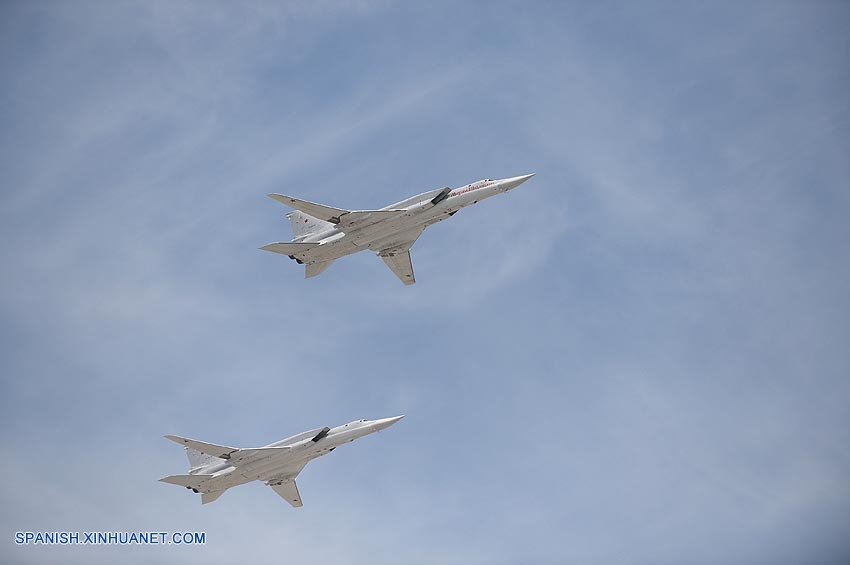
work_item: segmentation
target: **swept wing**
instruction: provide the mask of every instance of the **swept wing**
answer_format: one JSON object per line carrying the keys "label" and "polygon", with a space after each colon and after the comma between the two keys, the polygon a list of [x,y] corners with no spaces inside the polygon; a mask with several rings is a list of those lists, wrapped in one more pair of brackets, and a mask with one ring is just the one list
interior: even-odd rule
{"label": "swept wing", "polygon": [[404,251],[399,253],[385,254],[379,255],[385,263],[400,280],[406,285],[411,285],[415,283],[415,278],[413,270],[412,263],[409,251]]}
{"label": "swept wing", "polygon": [[274,484],[270,484],[271,488],[280,496],[294,507],[302,507],[303,505],[297,486],[295,479],[288,481]]}
{"label": "swept wing", "polygon": [[407,211],[402,209],[380,210],[370,210],[354,211],[336,208],[280,194],[269,194],[268,196],[282,203],[321,220],[335,224],[338,229],[344,232],[352,231],[375,224],[390,218],[395,217]]}
{"label": "swept wing", "polygon": [[258,456],[266,456],[284,452],[290,448],[290,446],[251,448],[237,448],[218,445],[173,435],[167,435],[166,438],[206,454],[223,459],[236,466]]}
{"label": "swept wing", "polygon": [[409,250],[424,230],[424,227],[401,235],[392,242],[378,251],[378,254],[385,263],[400,280],[406,285],[411,285],[415,283],[415,277]]}
{"label": "swept wing", "polygon": [[269,194],[268,196],[284,204],[321,220],[336,224],[340,222],[340,216],[349,212],[348,210],[336,208],[280,194]]}
{"label": "swept wing", "polygon": [[238,448],[213,444],[174,435],[166,435],[165,437],[175,442],[189,447],[206,454],[223,459],[229,459],[231,454],[239,450]]}
{"label": "swept wing", "polygon": [[295,479],[305,466],[307,462],[301,462],[294,465],[289,469],[272,477],[266,481],[266,484],[272,488],[277,494],[283,498],[294,507],[299,507],[303,506]]}
{"label": "swept wing", "polygon": [[316,276],[321,273],[329,267],[335,260],[330,260],[328,261],[320,261],[306,264],[305,274],[305,278],[310,278]]}

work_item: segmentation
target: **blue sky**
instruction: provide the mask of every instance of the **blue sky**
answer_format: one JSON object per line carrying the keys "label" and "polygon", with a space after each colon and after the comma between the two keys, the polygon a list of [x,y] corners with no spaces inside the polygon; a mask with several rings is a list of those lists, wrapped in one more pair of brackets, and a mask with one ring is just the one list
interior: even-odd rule
{"label": "blue sky", "polygon": [[[252,3],[5,2],[0,9],[0,261],[3,481],[0,491],[3,555],[11,562],[213,563],[252,558],[300,563],[845,563],[850,553],[850,252],[850,51],[848,3],[835,2],[688,3],[684,2]],[[380,207],[420,191],[530,172],[538,175],[518,190],[469,209],[428,231],[412,250],[418,284],[406,288],[374,257],[363,253],[337,262],[318,278],[304,281],[301,267],[256,248],[291,236],[284,208],[263,195],[277,191],[345,208]],[[295,511],[259,483],[232,490],[211,506],[157,478],[186,468],[183,452],[161,435],[174,433],[225,444],[254,447],[309,428],[407,413],[394,428],[311,463],[298,480],[305,507]],[[206,530],[205,547],[14,547],[13,533],[28,530]]]}

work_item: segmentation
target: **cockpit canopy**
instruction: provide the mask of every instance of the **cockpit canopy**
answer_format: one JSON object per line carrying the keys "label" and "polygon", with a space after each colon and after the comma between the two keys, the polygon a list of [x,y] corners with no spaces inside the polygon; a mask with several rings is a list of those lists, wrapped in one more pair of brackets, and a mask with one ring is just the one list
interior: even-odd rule
{"label": "cockpit canopy", "polygon": [[347,427],[353,424],[361,423],[365,423],[369,420],[363,419],[352,422],[348,423],[349,424],[345,424],[341,427]]}

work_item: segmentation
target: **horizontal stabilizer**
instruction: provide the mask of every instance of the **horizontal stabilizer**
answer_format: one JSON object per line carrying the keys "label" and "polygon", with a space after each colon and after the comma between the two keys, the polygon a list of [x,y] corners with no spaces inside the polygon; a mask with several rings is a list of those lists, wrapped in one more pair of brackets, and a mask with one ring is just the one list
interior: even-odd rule
{"label": "horizontal stabilizer", "polygon": [[318,243],[299,243],[277,242],[262,246],[260,249],[277,253],[289,256],[298,256],[318,246]]}
{"label": "horizontal stabilizer", "polygon": [[237,448],[212,444],[178,436],[172,435],[166,435],[165,437],[175,442],[186,446],[206,454],[223,459],[229,459],[231,454],[239,450]]}
{"label": "horizontal stabilizer", "polygon": [[303,200],[280,194],[268,194],[269,197],[318,219],[335,224],[340,223],[340,216],[348,212],[348,210],[336,208]]}
{"label": "horizontal stabilizer", "polygon": [[197,490],[203,490],[203,484],[208,480],[214,476],[212,475],[202,475],[198,474],[196,475],[186,474],[184,475],[172,475],[159,479],[159,481],[164,482]]}

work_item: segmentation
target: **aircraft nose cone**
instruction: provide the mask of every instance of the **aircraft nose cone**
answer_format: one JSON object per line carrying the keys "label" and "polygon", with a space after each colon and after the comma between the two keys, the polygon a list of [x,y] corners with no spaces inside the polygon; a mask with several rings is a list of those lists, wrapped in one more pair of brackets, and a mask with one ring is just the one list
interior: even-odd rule
{"label": "aircraft nose cone", "polygon": [[375,422],[375,426],[378,430],[382,430],[392,425],[402,419],[404,415],[394,417],[381,419]]}
{"label": "aircraft nose cone", "polygon": [[537,173],[533,173],[525,175],[504,179],[502,182],[506,190],[510,190],[517,187],[528,180],[533,177]]}

